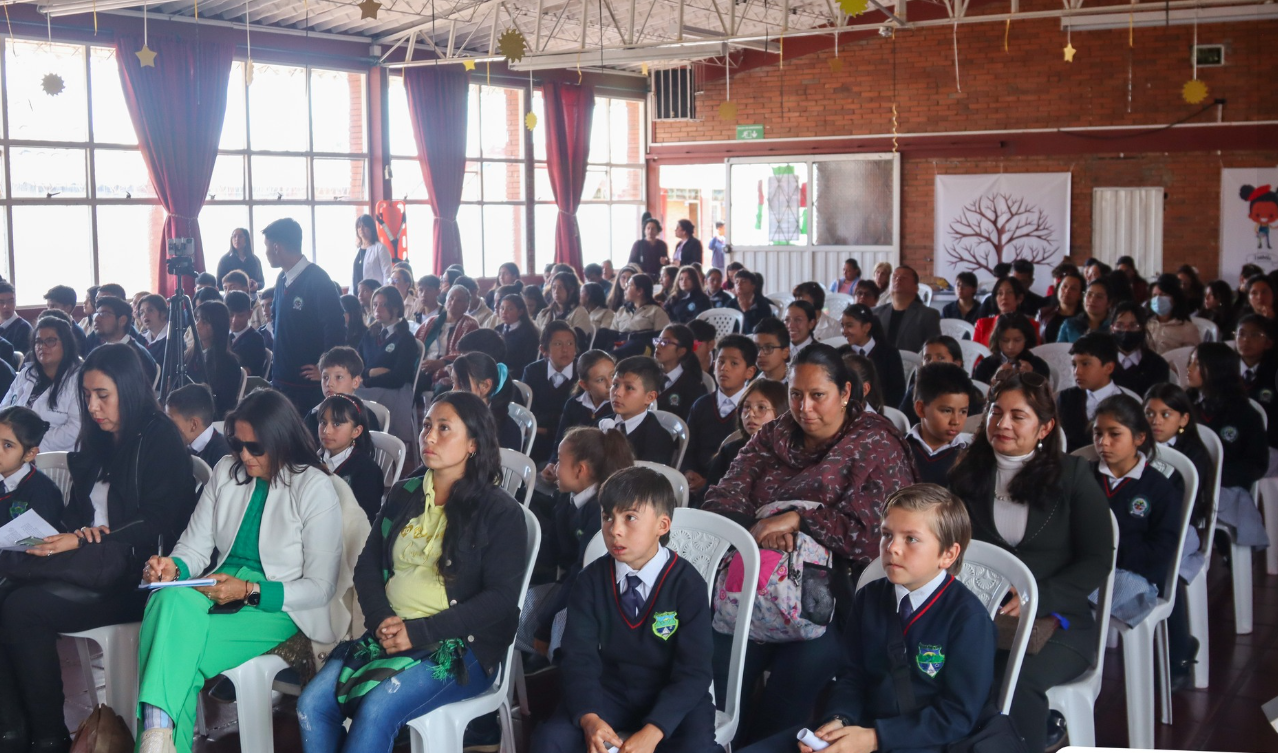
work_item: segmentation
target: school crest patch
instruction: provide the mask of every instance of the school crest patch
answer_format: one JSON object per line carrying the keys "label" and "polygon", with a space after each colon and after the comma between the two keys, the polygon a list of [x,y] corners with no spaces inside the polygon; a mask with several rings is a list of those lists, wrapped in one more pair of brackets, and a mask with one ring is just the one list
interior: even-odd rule
{"label": "school crest patch", "polygon": [[1258,393],[1259,401],[1265,404],[1268,404],[1272,402],[1274,398],[1274,391],[1269,389],[1263,389]]}
{"label": "school crest patch", "polygon": [[293,299],[293,308],[298,311],[303,309],[304,302],[301,297],[297,297]]}
{"label": "school crest patch", "polygon": [[1133,498],[1129,506],[1129,513],[1136,518],[1143,518],[1148,515],[1150,506],[1148,500],[1140,496]]}
{"label": "school crest patch", "polygon": [[1221,432],[1221,437],[1227,442],[1232,442],[1236,441],[1239,435],[1237,429],[1232,426],[1225,426]]}
{"label": "school crest patch", "polygon": [[679,624],[677,617],[677,612],[662,612],[653,614],[653,623],[652,630],[655,635],[665,641],[669,639],[677,629]]}
{"label": "school crest patch", "polygon": [[393,353],[397,345],[393,342],[388,344],[385,348],[385,353]]}
{"label": "school crest patch", "polygon": [[18,500],[11,504],[9,511],[11,518],[15,519],[29,509],[28,503],[24,501]]}
{"label": "school crest patch", "polygon": [[935,677],[941,670],[945,662],[945,657],[942,646],[925,644],[919,644],[916,662],[921,671],[931,677]]}
{"label": "school crest patch", "polygon": [[681,401],[679,394],[675,393],[670,396],[670,405],[673,407],[678,407]]}

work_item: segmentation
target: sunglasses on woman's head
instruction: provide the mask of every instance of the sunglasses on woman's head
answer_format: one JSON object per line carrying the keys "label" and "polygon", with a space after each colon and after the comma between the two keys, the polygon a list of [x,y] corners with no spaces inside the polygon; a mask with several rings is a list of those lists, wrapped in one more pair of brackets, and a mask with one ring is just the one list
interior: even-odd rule
{"label": "sunglasses on woman's head", "polygon": [[246,449],[253,457],[261,457],[266,454],[266,450],[263,445],[257,442],[244,442],[234,437],[228,437],[227,442],[233,454],[238,456]]}

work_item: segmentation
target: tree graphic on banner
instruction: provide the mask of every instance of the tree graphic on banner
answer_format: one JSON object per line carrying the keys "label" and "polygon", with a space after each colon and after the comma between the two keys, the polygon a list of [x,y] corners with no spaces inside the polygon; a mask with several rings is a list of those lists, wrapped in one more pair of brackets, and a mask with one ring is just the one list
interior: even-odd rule
{"label": "tree graphic on banner", "polygon": [[964,271],[983,271],[992,275],[997,264],[1024,258],[1036,264],[1047,264],[1055,257],[1058,247],[1056,233],[1043,209],[1030,204],[1023,198],[1001,193],[980,197],[970,203],[949,223],[948,234],[950,239],[945,248],[947,259],[957,268]]}

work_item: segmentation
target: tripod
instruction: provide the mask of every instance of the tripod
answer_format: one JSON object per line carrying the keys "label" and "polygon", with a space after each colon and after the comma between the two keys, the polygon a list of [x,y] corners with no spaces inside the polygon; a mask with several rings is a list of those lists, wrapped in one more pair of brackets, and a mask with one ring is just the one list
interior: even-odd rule
{"label": "tripod", "polygon": [[193,340],[195,358],[200,359],[200,365],[204,366],[203,361],[204,355],[198,332],[194,325],[194,318],[191,300],[185,293],[182,286],[183,274],[175,274],[178,283],[174,295],[168,299],[168,333],[163,362],[160,366],[160,400],[163,405],[171,392],[195,381],[188,375],[185,360],[185,333],[189,327]]}

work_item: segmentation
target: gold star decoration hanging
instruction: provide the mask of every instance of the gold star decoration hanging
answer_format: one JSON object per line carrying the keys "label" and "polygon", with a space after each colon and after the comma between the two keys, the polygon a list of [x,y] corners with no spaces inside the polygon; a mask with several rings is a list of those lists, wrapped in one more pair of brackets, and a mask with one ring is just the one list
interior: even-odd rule
{"label": "gold star decoration hanging", "polygon": [[828,65],[831,73],[837,74],[842,72],[844,65],[842,59],[837,57],[828,58]]}
{"label": "gold star decoration hanging", "polygon": [[135,53],[139,60],[140,67],[155,67],[155,60],[157,53],[144,44],[143,48]]}
{"label": "gold star decoration hanging", "polygon": [[252,84],[254,76],[254,65],[251,59],[246,62],[245,69],[245,85],[248,86]]}
{"label": "gold star decoration hanging", "polygon": [[525,121],[525,126],[529,131],[533,131],[537,125],[538,119],[534,112],[530,112],[525,116],[524,123]]}
{"label": "gold star decoration hanging", "polygon": [[475,60],[471,59],[467,59],[463,61],[463,66],[466,71],[474,71],[476,66]]}
{"label": "gold star decoration hanging", "polygon": [[498,47],[502,55],[510,62],[517,62],[523,59],[527,46],[525,37],[519,30],[512,28],[502,33],[498,39]]}
{"label": "gold star decoration hanging", "polygon": [[363,0],[363,2],[358,3],[356,7],[360,8],[361,14],[361,20],[368,19],[377,19],[377,15],[383,5],[375,0]]}
{"label": "gold star decoration hanging", "polygon": [[649,66],[646,62],[641,64],[641,72],[643,76],[647,77],[649,74]]}
{"label": "gold star decoration hanging", "polygon": [[718,111],[721,119],[727,121],[735,120],[738,116],[738,106],[736,102],[729,100],[721,104]]}
{"label": "gold star decoration hanging", "polygon": [[864,13],[868,10],[869,6],[868,0],[839,0],[838,5],[843,12],[850,17],[859,15]]}
{"label": "gold star decoration hanging", "polygon": [[1182,97],[1186,103],[1193,104],[1201,104],[1207,97],[1209,92],[1208,87],[1203,81],[1195,79],[1186,82],[1182,88]]}
{"label": "gold star decoration hanging", "polygon": [[42,82],[42,89],[50,96],[58,96],[65,88],[64,81],[60,75],[51,73],[43,77]]}
{"label": "gold star decoration hanging", "polygon": [[1077,51],[1073,46],[1071,42],[1067,42],[1066,48],[1063,48],[1064,61],[1070,63],[1074,62],[1074,57]]}

